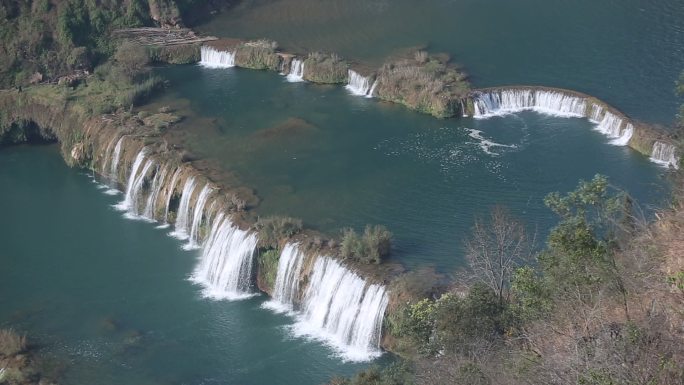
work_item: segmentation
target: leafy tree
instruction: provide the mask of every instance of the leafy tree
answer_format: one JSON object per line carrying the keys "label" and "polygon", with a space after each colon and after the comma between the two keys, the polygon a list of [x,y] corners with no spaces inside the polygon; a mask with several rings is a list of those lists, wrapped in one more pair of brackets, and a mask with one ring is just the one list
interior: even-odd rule
{"label": "leafy tree", "polygon": [[512,289],[515,299],[513,303],[513,307],[516,315],[524,321],[537,319],[541,316],[547,314],[551,309],[552,302],[545,282],[537,273],[534,268],[527,266],[516,269],[512,281]]}
{"label": "leafy tree", "polygon": [[435,308],[435,328],[440,348],[448,352],[456,352],[467,355],[479,352],[483,347],[487,348],[504,332],[508,323],[505,305],[501,304],[497,295],[493,290],[482,284],[476,284],[470,288],[466,298],[460,298],[453,294],[445,294],[437,302]]}
{"label": "leafy tree", "polygon": [[621,191],[611,192],[606,176],[597,175],[590,181],[581,181],[577,189],[563,196],[556,192],[548,195],[545,200],[546,205],[561,217],[561,221],[550,233],[546,250],[539,255],[538,260],[552,292],[558,296],[564,296],[570,293],[578,300],[586,305],[599,300],[596,294],[605,291],[617,291],[622,297],[625,314],[629,317],[626,299],[627,293],[623,280],[620,262],[616,257],[622,241],[629,239],[635,228],[631,224],[634,217],[632,211],[632,200]]}

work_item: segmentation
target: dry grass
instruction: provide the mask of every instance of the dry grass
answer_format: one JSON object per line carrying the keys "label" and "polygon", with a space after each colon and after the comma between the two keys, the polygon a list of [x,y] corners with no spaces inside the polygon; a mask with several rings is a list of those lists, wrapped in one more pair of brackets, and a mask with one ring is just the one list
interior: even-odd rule
{"label": "dry grass", "polygon": [[309,54],[307,58],[304,62],[304,78],[309,81],[317,83],[325,83],[329,84],[344,83],[348,82],[348,70],[349,66],[347,62],[343,60],[340,56],[334,53],[328,54],[318,52],[314,52]]}
{"label": "dry grass", "polygon": [[17,333],[12,329],[0,329],[0,354],[6,356],[12,356],[22,352],[26,350],[27,344],[25,335],[21,335]]}
{"label": "dry grass", "polygon": [[410,59],[405,59],[385,64],[381,69],[378,75],[378,86],[375,94],[382,99],[403,104],[409,108],[443,118],[456,115],[460,100],[466,97],[469,91],[469,86],[465,79],[465,75],[453,67],[449,66],[444,62],[434,57],[428,57],[424,51],[419,51]]}

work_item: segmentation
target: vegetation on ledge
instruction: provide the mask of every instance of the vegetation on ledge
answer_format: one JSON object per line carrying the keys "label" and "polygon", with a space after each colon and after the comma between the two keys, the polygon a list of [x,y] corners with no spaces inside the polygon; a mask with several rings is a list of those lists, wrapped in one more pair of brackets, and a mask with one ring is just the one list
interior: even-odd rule
{"label": "vegetation on ledge", "polygon": [[32,353],[29,349],[27,342],[26,336],[18,333],[11,329],[0,329],[0,384],[7,385],[49,385],[52,383],[41,376],[40,369],[33,360]]}
{"label": "vegetation on ledge", "polygon": [[377,97],[384,100],[402,104],[411,109],[441,118],[453,117],[459,113],[460,105],[460,100],[465,99],[469,92],[470,88],[465,75],[453,67],[448,65],[446,61],[433,56],[429,56],[426,51],[417,51],[412,59],[404,59],[384,64],[378,73],[377,78],[378,85],[374,93]]}
{"label": "vegetation on ledge", "polygon": [[200,61],[201,57],[200,49],[201,45],[199,44],[186,44],[184,45],[160,46],[151,46],[147,48],[150,59],[154,63],[185,64],[192,64]]}
{"label": "vegetation on ledge", "polygon": [[235,65],[241,67],[260,70],[270,70],[277,71],[280,63],[280,58],[276,51],[279,45],[274,41],[262,39],[262,40],[251,41],[239,44],[235,49]]}
{"label": "vegetation on ledge", "polygon": [[340,248],[340,255],[344,259],[365,264],[380,264],[383,258],[390,254],[392,234],[384,226],[378,225],[375,226],[367,225],[363,234],[359,235],[351,228],[344,229]]}
{"label": "vegetation on ledge", "polygon": [[348,82],[348,70],[349,66],[347,62],[343,60],[335,53],[329,54],[318,52],[313,52],[308,55],[304,62],[304,79],[315,83],[336,84],[343,84]]}

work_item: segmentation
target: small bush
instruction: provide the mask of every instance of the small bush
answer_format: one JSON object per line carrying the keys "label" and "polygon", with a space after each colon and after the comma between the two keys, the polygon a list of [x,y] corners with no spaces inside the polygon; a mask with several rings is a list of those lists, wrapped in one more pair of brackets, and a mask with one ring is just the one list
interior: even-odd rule
{"label": "small bush", "polygon": [[17,333],[12,329],[0,329],[0,354],[7,356],[12,356],[22,352],[26,350],[27,345],[26,341],[26,337]]}
{"label": "small bush", "polygon": [[351,228],[344,229],[341,245],[341,254],[343,258],[367,264],[378,264],[390,253],[392,234],[383,226],[379,225],[373,226],[367,225],[361,237]]}
{"label": "small bush", "polygon": [[259,241],[261,246],[264,247],[278,248],[280,241],[288,239],[300,232],[302,228],[302,220],[288,217],[272,216],[271,217],[261,218],[257,221],[256,226],[259,233]]}

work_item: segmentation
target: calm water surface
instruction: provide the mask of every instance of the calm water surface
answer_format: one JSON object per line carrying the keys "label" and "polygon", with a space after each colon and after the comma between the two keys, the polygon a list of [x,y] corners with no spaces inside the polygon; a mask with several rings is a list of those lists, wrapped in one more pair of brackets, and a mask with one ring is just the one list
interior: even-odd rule
{"label": "calm water surface", "polygon": [[[556,220],[542,202],[545,195],[552,191],[570,191],[580,179],[590,179],[597,173],[608,175],[616,186],[627,190],[646,206],[660,201],[663,192],[660,168],[629,148],[614,146],[586,120],[549,117],[530,112],[486,120],[458,119],[441,120],[409,111],[400,106],[350,95],[343,88],[287,82],[278,74],[240,69],[207,69],[197,66],[167,68],[162,73],[172,81],[173,87],[167,98],[187,97],[193,109],[201,114],[217,117],[216,124],[205,126],[190,119],[173,130],[196,155],[216,160],[225,167],[237,171],[244,183],[255,188],[262,201],[257,210],[262,215],[276,214],[300,217],[310,226],[334,234],[347,225],[361,230],[366,223],[384,224],[395,233],[394,258],[409,266],[432,265],[447,273],[462,263],[462,239],[467,236],[475,216],[485,214],[495,204],[505,204],[543,237]],[[498,145],[487,148],[483,139],[476,139],[474,130],[481,131],[479,136]]]}
{"label": "calm water surface", "polygon": [[436,0],[289,0],[247,2],[233,11],[221,15],[199,29],[217,36],[247,38],[272,38],[294,53],[314,50],[335,51],[352,60],[372,63],[377,67],[385,57],[408,47],[427,46],[432,52],[447,52],[469,72],[476,87],[514,84],[537,84],[575,89],[598,97],[639,119],[663,123],[671,123],[678,105],[673,96],[674,81],[684,66],[684,2],[680,0]]}
{"label": "calm water surface", "polygon": [[66,167],[55,147],[22,147],[0,150],[0,184],[3,188],[0,203],[0,230],[2,245],[0,251],[0,327],[8,325],[28,333],[34,342],[39,343],[57,371],[66,364],[66,369],[59,383],[83,385],[100,384],[321,384],[336,373],[352,373],[365,365],[342,363],[330,350],[316,342],[291,338],[287,328],[292,319],[259,308],[266,298],[262,296],[239,302],[212,301],[201,298],[201,289],[186,281],[195,264],[196,252],[182,251],[178,242],[148,223],[127,220],[110,206],[121,198],[104,195],[86,174]]}
{"label": "calm water surface", "polygon": [[[549,191],[573,189],[578,180],[602,172],[648,207],[664,198],[662,170],[629,148],[611,146],[586,120],[556,118],[527,113],[487,120],[438,120],[392,105],[348,95],[342,88],[286,83],[278,74],[237,69],[215,70],[186,66],[160,70],[173,82],[169,93],[158,103],[176,105],[181,97],[194,113],[170,133],[195,153],[234,171],[263,198],[257,212],[302,217],[308,225],[334,234],[340,227],[379,223],[387,225],[396,235],[394,258],[410,266],[432,265],[448,273],[461,264],[461,242],[476,216],[497,203],[505,204],[543,236],[555,220],[541,202]],[[317,342],[289,338],[287,327],[292,320],[261,309],[262,296],[239,302],[218,302],[201,299],[200,290],[186,280],[195,265],[196,253],[181,251],[178,243],[150,224],[125,220],[110,207],[120,198],[103,195],[86,174],[65,167],[54,147],[17,147],[0,149],[0,326],[11,324],[39,340],[50,357],[70,363],[61,384],[318,384],[338,373],[351,373],[363,366],[343,363]],[[408,47],[427,46],[434,52],[445,51],[466,68],[476,86],[539,84],[569,88],[595,95],[636,118],[656,123],[671,123],[679,101],[673,95],[673,82],[684,65],[684,3],[680,0],[543,0],[438,0],[417,2],[406,0],[285,0],[252,1],[200,28],[220,36],[275,39],[291,51],[334,50],[355,61],[379,66],[383,58]],[[484,139],[503,146],[485,146]]]}

